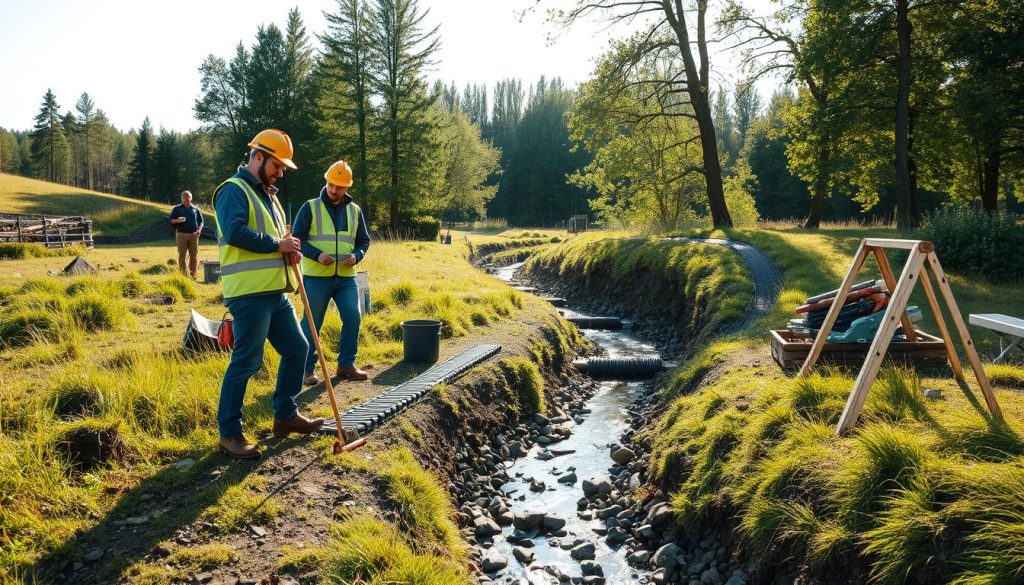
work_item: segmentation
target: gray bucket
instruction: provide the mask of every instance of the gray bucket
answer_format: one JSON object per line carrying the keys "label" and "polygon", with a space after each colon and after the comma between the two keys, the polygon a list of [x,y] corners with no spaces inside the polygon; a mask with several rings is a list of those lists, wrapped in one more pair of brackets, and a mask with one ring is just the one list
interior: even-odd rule
{"label": "gray bucket", "polygon": [[403,338],[404,361],[412,363],[436,363],[439,357],[440,339],[442,322],[438,320],[424,319],[405,321],[401,323]]}
{"label": "gray bucket", "polygon": [[215,283],[219,281],[221,277],[221,263],[218,261],[204,261],[204,281],[207,283]]}

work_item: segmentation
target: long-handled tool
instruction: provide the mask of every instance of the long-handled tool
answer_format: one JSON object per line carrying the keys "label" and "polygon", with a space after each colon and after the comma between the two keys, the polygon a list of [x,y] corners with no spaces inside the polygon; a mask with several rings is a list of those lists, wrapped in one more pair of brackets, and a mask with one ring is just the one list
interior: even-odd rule
{"label": "long-handled tool", "polygon": [[[336,438],[332,450],[334,455],[351,450],[361,445],[354,445],[348,448],[348,434],[343,427],[336,401],[330,375],[324,353],[323,353],[301,274],[298,265],[290,265],[294,272],[313,344],[316,350],[323,377],[336,425]],[[290,226],[287,227],[286,236],[291,236]],[[360,442],[356,440],[352,444]]]}

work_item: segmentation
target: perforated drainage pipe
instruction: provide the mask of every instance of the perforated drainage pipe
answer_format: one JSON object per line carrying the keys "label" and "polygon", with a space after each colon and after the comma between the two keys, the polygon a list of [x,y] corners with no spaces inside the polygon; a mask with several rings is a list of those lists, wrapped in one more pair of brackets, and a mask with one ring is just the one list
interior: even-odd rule
{"label": "perforated drainage pipe", "polygon": [[594,317],[572,316],[566,319],[583,329],[592,329],[615,330],[623,328],[623,323],[621,319],[616,317]]}
{"label": "perforated drainage pipe", "polygon": [[582,372],[593,377],[638,378],[652,377],[663,371],[664,365],[661,357],[629,357],[627,358],[593,358],[574,361],[574,365]]}

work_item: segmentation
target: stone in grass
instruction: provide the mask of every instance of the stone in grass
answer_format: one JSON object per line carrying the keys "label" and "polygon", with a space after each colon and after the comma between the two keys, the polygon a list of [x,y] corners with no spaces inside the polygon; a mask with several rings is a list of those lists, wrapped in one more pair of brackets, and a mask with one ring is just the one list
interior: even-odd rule
{"label": "stone in grass", "polygon": [[481,561],[481,567],[485,573],[495,573],[504,569],[508,563],[506,558],[496,551],[492,550],[488,554],[483,557]]}
{"label": "stone in grass", "polygon": [[528,565],[534,562],[535,558],[535,553],[530,549],[519,546],[513,548],[513,554],[518,561],[525,565]]}
{"label": "stone in grass", "polygon": [[103,557],[104,553],[103,549],[92,549],[83,555],[83,560],[90,563],[94,562],[98,560]]}
{"label": "stone in grass", "polygon": [[926,398],[933,399],[940,399],[944,397],[940,389],[930,388],[929,389],[925,389],[923,393]]}
{"label": "stone in grass", "polygon": [[583,543],[574,547],[570,552],[572,558],[579,560],[591,560],[595,558],[596,548],[593,543]]}

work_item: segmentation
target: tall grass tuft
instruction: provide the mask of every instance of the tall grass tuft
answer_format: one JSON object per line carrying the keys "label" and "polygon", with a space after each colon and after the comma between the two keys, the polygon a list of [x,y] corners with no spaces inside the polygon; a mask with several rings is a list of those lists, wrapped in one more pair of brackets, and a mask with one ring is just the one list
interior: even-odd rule
{"label": "tall grass tuft", "polygon": [[178,300],[194,300],[197,296],[197,291],[194,283],[182,274],[170,274],[156,283],[156,289],[158,294],[171,296]]}
{"label": "tall grass tuft", "polygon": [[919,377],[914,371],[904,368],[887,368],[880,373],[868,395],[867,410],[869,414],[891,422],[897,422],[905,420],[918,418],[925,412],[925,408],[922,396]]}
{"label": "tall grass tuft", "polygon": [[883,423],[869,425],[856,436],[855,454],[841,470],[841,474],[838,478],[837,498],[842,508],[850,512],[855,526],[867,527],[875,524],[874,514],[882,508],[886,497],[895,492],[908,486],[923,466],[931,461],[934,456],[925,446],[917,434],[909,430]]}
{"label": "tall grass tuft", "polygon": [[473,581],[459,563],[443,555],[416,551],[395,527],[379,519],[364,515],[349,516],[331,528],[321,576],[324,583],[335,585],[346,585],[354,583],[365,585],[388,585],[394,583],[405,583],[409,585],[467,585]]}
{"label": "tall grass tuft", "polygon": [[396,508],[404,530],[412,534],[423,550],[450,554],[462,559],[467,551],[452,517],[454,510],[448,496],[436,478],[418,464],[408,449],[398,448],[386,452],[381,457],[379,476],[389,500]]}
{"label": "tall grass tuft", "polygon": [[79,328],[86,332],[92,332],[111,329],[124,325],[132,318],[123,300],[118,297],[106,296],[96,292],[89,292],[72,298],[68,303],[68,318],[77,324]]}

